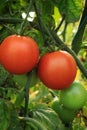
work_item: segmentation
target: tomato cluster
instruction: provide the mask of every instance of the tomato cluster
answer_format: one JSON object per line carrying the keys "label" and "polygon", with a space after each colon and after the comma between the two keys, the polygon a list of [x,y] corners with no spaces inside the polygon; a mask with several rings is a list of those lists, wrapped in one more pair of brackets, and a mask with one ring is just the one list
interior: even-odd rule
{"label": "tomato cluster", "polygon": [[[37,66],[37,70],[38,76],[43,83],[45,85],[49,88],[53,89],[54,90],[61,90],[60,95],[60,103],[58,100],[53,102],[52,108],[56,110],[56,112],[58,112],[62,120],[68,122],[68,121],[72,121],[78,109],[81,109],[85,102],[87,98],[87,96],[86,98],[87,93],[83,86],[80,84],[76,82],[72,83],[75,79],[77,71],[77,66],[75,61],[73,57],[68,52],[61,50],[47,53],[44,55],[39,59],[39,49],[38,45],[35,40],[30,37],[17,35],[12,35],[7,37],[2,41],[0,48],[0,62],[4,68],[8,71],[13,74],[24,74],[31,71],[36,66]],[[71,116],[68,115],[70,114]]]}
{"label": "tomato cluster", "polygon": [[37,67],[38,69],[38,75],[40,79],[48,88],[60,90],[67,88],[74,80],[76,75],[77,69],[76,63],[73,57],[67,52],[62,50],[49,53],[46,54],[40,58],[39,62],[38,64],[39,54],[39,49],[37,43],[31,38],[26,36],[13,35],[6,37],[2,42],[2,43],[0,47],[0,61],[2,65],[3,65],[5,69],[11,73],[16,74],[23,74],[31,71],[36,65],[38,63]]}

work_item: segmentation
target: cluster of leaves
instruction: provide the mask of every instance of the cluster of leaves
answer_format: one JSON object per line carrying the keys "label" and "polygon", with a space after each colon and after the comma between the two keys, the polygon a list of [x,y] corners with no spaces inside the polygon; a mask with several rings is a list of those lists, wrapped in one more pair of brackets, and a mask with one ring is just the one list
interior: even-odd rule
{"label": "cluster of leaves", "polygon": [[[85,7],[82,18],[81,19],[82,12],[84,5],[83,0],[63,0],[65,1],[57,0],[20,0],[1,0],[0,3],[0,42],[7,36],[15,33],[18,34],[30,36],[36,40],[38,44],[40,49],[41,55],[47,51],[51,51],[62,48],[68,51],[73,54],[75,59],[76,59],[79,66],[84,75],[81,79],[85,76],[87,79],[87,74],[86,69],[85,70],[82,65],[76,56],[78,54],[83,63],[86,68],[87,66],[87,44],[85,41],[87,40],[86,35],[87,30],[85,28],[87,21],[86,15],[87,11],[86,6],[87,8],[87,1]],[[74,129],[72,130],[81,129],[85,129],[87,124],[86,125],[87,117],[87,105],[85,105],[80,115],[76,117],[72,124],[70,121],[68,125],[62,123],[59,117],[53,110],[48,108],[50,103],[53,98],[53,94],[59,93],[46,89],[43,85],[37,78],[36,71],[32,72],[31,78],[30,78],[28,74],[20,76],[14,75],[9,74],[1,65],[0,67],[0,122],[0,129],[3,130],[33,130],[57,130]],[[35,14],[33,17],[28,14],[33,11]],[[73,49],[76,54],[73,53],[67,46]],[[33,21],[29,21],[28,18],[31,18],[34,17]],[[29,77],[31,80],[31,83],[26,81]],[[81,17],[80,25],[77,24]],[[26,18],[23,17],[23,13],[26,14]],[[30,92],[28,90],[31,85]]]}

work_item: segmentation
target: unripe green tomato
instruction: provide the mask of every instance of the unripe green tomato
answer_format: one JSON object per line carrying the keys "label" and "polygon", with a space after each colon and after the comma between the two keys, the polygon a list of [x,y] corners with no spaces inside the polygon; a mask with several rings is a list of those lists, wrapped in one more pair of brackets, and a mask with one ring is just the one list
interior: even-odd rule
{"label": "unripe green tomato", "polygon": [[70,87],[69,87],[66,89],[61,91],[60,94],[60,100],[61,102],[66,108],[76,110],[81,109],[85,103],[87,98],[87,92],[85,88],[84,89],[83,85],[78,82],[73,82]]}

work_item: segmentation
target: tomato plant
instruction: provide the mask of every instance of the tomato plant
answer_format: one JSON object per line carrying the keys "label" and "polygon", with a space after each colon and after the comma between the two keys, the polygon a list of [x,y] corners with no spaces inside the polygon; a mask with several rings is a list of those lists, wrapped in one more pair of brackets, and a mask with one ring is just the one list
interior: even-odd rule
{"label": "tomato plant", "polygon": [[7,70],[11,73],[16,74],[23,74],[28,72],[32,70],[35,65],[37,64],[39,55],[39,51],[38,47],[36,43],[32,38],[24,36],[15,35],[11,35],[11,36],[6,37],[2,42],[0,49],[0,59],[1,63],[4,67]]}
{"label": "tomato plant", "polygon": [[87,98],[87,94],[86,90],[83,86],[83,85],[78,82],[73,82],[75,83],[71,83],[73,84],[68,88],[60,92],[60,100],[65,107],[69,109],[73,109],[77,110],[82,108],[85,103]]}
{"label": "tomato plant", "polygon": [[74,81],[76,74],[77,70],[76,63],[74,59],[70,54],[65,51],[55,51],[57,52],[53,52],[45,54],[40,60],[39,64],[38,65],[38,74],[42,82],[49,88],[53,89],[57,89],[61,90],[66,88]]}
{"label": "tomato plant", "polygon": [[[62,130],[83,130],[87,129],[87,104],[79,110],[66,108],[62,102],[62,100],[58,102],[54,103],[55,109],[49,108],[50,102],[53,101],[55,96],[59,97],[61,91],[57,91],[60,90],[65,91],[71,84],[74,80],[76,75],[76,79],[83,84],[86,89],[87,87],[87,59],[87,27],[87,0],[40,0],[0,0],[0,41],[3,51],[0,51],[1,55],[3,54],[1,61],[2,65],[0,65],[0,130]],[[40,51],[40,56],[44,55],[40,60],[38,65],[38,59],[39,55],[38,48],[36,42],[38,43]],[[77,104],[82,101],[85,96],[78,91],[81,96]],[[79,76],[75,74],[78,67],[79,72]],[[11,42],[8,46],[8,36],[10,36],[10,42]],[[16,34],[14,39],[11,38],[12,34]],[[32,42],[27,42],[33,40],[34,43],[32,48]],[[69,52],[69,57],[64,55],[64,58],[62,54],[64,54],[68,55]],[[78,111],[78,113],[75,117],[75,111]],[[74,101],[74,93],[73,96],[72,105]],[[3,43],[5,38],[6,45]],[[57,61],[57,53],[59,58]],[[43,66],[41,61],[47,61],[43,62]],[[37,75],[37,69],[38,73],[39,77]],[[42,73],[45,75],[42,77]],[[14,75],[16,74],[22,74],[20,75]],[[45,84],[48,87],[44,87]],[[51,87],[53,89],[47,89]],[[41,82],[39,79],[40,76]],[[69,59],[73,59],[73,63],[72,60]],[[48,66],[49,60],[50,62]],[[29,38],[32,37],[33,39]],[[65,53],[63,52],[68,51]]]}

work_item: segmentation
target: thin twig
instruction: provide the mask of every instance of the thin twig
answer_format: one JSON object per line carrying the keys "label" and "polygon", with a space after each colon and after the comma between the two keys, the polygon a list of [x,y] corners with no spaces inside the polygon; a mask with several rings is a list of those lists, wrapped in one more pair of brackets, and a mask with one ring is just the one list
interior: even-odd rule
{"label": "thin twig", "polygon": [[63,16],[62,19],[59,24],[55,30],[55,32],[59,32],[58,31],[63,23],[65,19],[65,16]]}
{"label": "thin twig", "polygon": [[30,10],[32,6],[32,2],[33,4],[32,0],[30,0],[29,6],[25,20],[22,22],[19,33],[21,35],[23,35],[24,31],[24,28],[27,22],[27,19],[29,15]]}
{"label": "thin twig", "polygon": [[33,0],[33,4],[37,17],[37,19],[39,24],[40,32],[42,33],[44,44],[45,42],[45,36],[43,28],[43,25],[41,23],[40,14],[37,8],[35,0]]}

